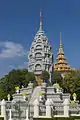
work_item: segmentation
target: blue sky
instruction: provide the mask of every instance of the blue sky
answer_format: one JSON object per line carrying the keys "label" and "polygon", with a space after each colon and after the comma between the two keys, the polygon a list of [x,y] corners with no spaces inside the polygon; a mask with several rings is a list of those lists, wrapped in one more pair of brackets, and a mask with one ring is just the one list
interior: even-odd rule
{"label": "blue sky", "polygon": [[80,52],[79,54],[80,48],[80,0],[1,0],[0,3],[0,76],[2,76],[12,69],[15,68],[20,68],[27,67],[27,60],[28,62],[27,56],[29,49],[29,48],[36,33],[39,27],[39,15],[40,9],[42,9],[43,15],[43,28],[48,38],[48,39],[52,46],[53,50],[54,57],[55,57],[58,51],[59,46],[60,34],[60,30],[62,33],[62,41],[65,54],[65,56],[71,66],[76,68],[80,68]]}

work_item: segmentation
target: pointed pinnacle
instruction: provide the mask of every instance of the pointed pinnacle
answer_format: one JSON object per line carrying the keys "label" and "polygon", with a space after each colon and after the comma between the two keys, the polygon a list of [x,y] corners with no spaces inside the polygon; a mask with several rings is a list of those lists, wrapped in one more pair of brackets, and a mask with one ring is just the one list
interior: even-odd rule
{"label": "pointed pinnacle", "polygon": [[62,48],[62,43],[61,32],[60,33],[60,48]]}
{"label": "pointed pinnacle", "polygon": [[42,30],[42,11],[40,11],[40,30]]}
{"label": "pointed pinnacle", "polygon": [[62,53],[63,53],[63,49],[62,44],[61,32],[60,33],[60,45],[59,52]]}

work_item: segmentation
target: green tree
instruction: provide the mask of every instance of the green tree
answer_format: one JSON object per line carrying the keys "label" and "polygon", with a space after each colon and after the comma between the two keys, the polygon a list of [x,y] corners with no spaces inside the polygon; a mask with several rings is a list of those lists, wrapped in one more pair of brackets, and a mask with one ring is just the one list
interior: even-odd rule
{"label": "green tree", "polygon": [[0,80],[0,99],[5,98],[7,98],[7,94],[11,94],[12,95],[15,91],[15,87],[18,86],[21,88],[21,87],[23,84],[26,88],[29,82],[30,81],[34,81],[35,79],[35,77],[33,73],[28,72],[28,70],[26,69],[16,69],[15,71],[15,69],[11,71],[6,75],[2,78]]}
{"label": "green tree", "polygon": [[59,83],[61,86],[62,82],[62,77],[60,72],[54,71],[53,74],[53,79],[52,83]]}
{"label": "green tree", "polygon": [[30,81],[34,83],[35,84],[36,84],[35,80],[35,76],[34,73],[30,72],[28,72],[25,76],[24,82],[25,88],[27,86]]}
{"label": "green tree", "polygon": [[80,98],[80,71],[73,71],[70,73],[65,74],[65,79],[64,77],[62,85],[67,91],[68,92],[72,93],[70,94],[76,93],[79,100]]}
{"label": "green tree", "polygon": [[43,80],[44,81],[48,83],[49,83],[49,80],[50,76],[48,72],[46,71],[42,71],[42,73],[41,77]]}

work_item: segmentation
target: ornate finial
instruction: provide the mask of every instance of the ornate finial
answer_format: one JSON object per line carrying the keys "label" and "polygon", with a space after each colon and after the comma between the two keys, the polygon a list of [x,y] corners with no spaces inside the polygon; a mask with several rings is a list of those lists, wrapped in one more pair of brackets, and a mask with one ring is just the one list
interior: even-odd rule
{"label": "ornate finial", "polygon": [[60,47],[62,47],[62,42],[61,31],[60,34]]}
{"label": "ornate finial", "polygon": [[60,45],[59,52],[62,53],[63,53],[63,49],[62,44],[61,32],[60,33]]}
{"label": "ornate finial", "polygon": [[40,30],[42,30],[42,9],[40,12]]}

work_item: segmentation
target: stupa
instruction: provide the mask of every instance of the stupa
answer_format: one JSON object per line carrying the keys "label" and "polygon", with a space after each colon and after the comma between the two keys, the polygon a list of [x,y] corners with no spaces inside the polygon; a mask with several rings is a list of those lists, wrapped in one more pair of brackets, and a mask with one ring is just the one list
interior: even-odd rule
{"label": "stupa", "polygon": [[29,54],[28,55],[29,62],[28,65],[28,71],[33,72],[34,72],[34,73],[36,77],[36,82],[37,80],[38,84],[41,84],[42,82],[41,75],[43,70],[44,71],[48,71],[50,75],[50,83],[51,81],[52,67],[52,61],[53,55],[51,51],[52,50],[51,46],[48,41],[48,39],[45,34],[43,30],[42,19],[42,12],[40,12],[40,25],[39,29],[36,34],[33,41],[32,40],[32,45],[31,45]]}
{"label": "stupa", "polygon": [[71,72],[72,69],[68,63],[66,58],[65,58],[63,49],[61,35],[61,31],[60,33],[60,45],[59,50],[57,55],[55,64],[54,65],[54,71],[57,71],[63,73],[67,72]]}

